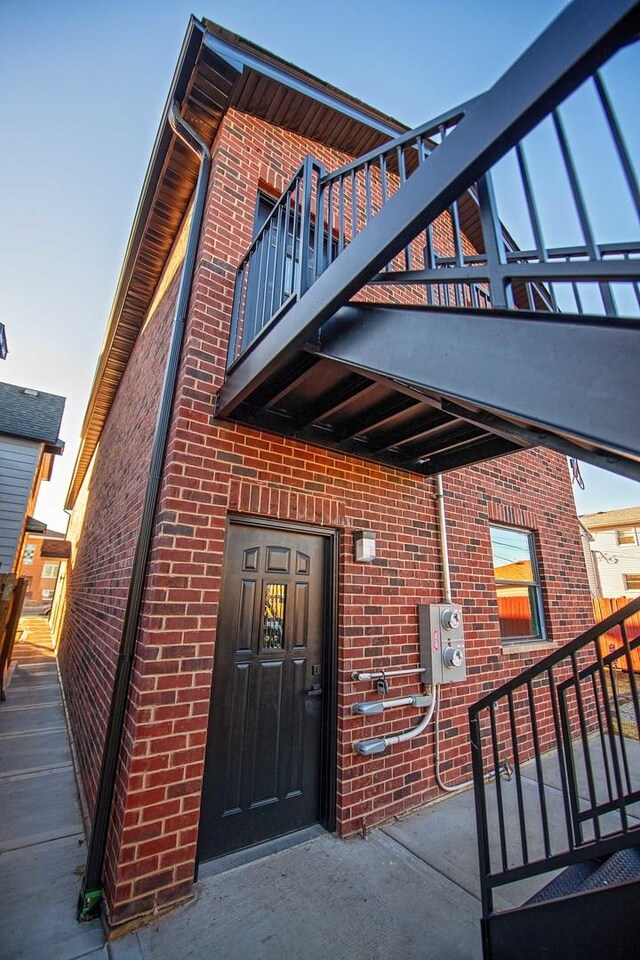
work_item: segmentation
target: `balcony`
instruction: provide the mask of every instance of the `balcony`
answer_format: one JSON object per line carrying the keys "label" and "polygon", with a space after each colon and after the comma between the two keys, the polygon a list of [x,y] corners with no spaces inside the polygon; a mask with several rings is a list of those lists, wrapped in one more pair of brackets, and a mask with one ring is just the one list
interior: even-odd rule
{"label": "balcony", "polygon": [[[637,371],[640,294],[640,191],[624,127],[607,86],[610,62],[637,55],[637,4],[619,2],[586,17],[580,3],[571,6],[486,94],[401,136],[332,172],[308,156],[275,206],[238,268],[229,347],[227,379],[218,399],[218,416],[426,476],[541,444],[638,479],[640,451],[634,413],[640,399]],[[616,236],[602,240],[592,192],[584,188],[584,167],[571,113],[576,91],[597,115],[598,149],[610,167],[598,172],[612,184],[612,205],[619,207]],[[546,236],[545,160],[534,142],[542,129],[550,137],[576,227],[574,242],[558,244]],[[496,171],[504,160],[512,163],[511,205],[505,217],[496,198]],[[531,243],[517,243],[509,228],[512,220]]]}

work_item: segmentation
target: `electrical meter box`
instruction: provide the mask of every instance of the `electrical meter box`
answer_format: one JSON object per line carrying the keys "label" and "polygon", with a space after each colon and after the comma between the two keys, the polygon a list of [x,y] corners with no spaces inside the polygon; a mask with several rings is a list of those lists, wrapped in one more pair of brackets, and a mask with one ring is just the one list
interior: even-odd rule
{"label": "electrical meter box", "polygon": [[466,656],[462,607],[452,604],[420,604],[418,608],[421,664],[425,669],[423,676],[423,683],[433,685],[464,680],[467,674],[466,667]]}

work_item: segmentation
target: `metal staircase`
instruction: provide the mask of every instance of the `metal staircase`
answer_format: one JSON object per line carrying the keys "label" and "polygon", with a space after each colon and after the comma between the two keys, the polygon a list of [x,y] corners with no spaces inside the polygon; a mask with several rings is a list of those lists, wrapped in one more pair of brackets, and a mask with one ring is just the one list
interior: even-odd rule
{"label": "metal staircase", "polygon": [[[539,443],[636,478],[640,477],[640,447],[637,418],[640,396],[640,191],[632,154],[638,143],[636,114],[625,120],[608,88],[609,72],[632,71],[637,62],[640,4],[631,0],[576,0],[488,92],[332,172],[308,156],[275,206],[239,267],[230,335],[227,378],[218,398],[217,415],[414,472],[431,475]],[[549,227],[549,205],[563,210],[562,219],[574,223],[570,242],[556,242]],[[504,211],[496,197],[504,170],[510,171]],[[601,227],[601,196],[607,196],[607,228]]]}
{"label": "metal staircase", "polygon": [[[485,697],[470,709],[471,737],[483,914],[482,928],[484,960],[535,960],[599,960],[603,957],[637,958],[640,933],[640,698],[633,653],[640,647],[640,597],[565,646]],[[509,884],[525,890],[533,881],[562,870],[517,909],[497,910],[494,898]],[[507,786],[498,776],[506,755],[512,763],[514,780]],[[487,774],[496,774],[492,785],[487,784]]]}

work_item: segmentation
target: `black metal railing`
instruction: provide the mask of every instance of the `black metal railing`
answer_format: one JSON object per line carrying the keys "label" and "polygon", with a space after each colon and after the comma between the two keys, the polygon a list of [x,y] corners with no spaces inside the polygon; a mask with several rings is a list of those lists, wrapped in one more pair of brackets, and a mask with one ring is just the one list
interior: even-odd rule
{"label": "black metal railing", "polygon": [[318,183],[325,170],[313,157],[307,156],[270,212],[238,268],[234,295],[227,362],[227,368],[253,343],[263,330],[282,315],[291,305],[304,294],[315,278],[313,245],[315,225],[315,211]]}
{"label": "black metal railing", "polygon": [[[445,244],[455,250],[455,255],[426,244],[422,268],[383,271],[371,283],[419,283],[428,286],[430,304],[465,306],[463,289],[475,280],[489,289],[492,305],[501,307],[611,316],[637,316],[640,310],[639,262],[640,193],[632,156],[604,77],[608,64],[596,72],[483,174],[466,194],[477,203],[482,236],[476,243],[477,253],[464,253],[465,237],[455,205],[450,208]],[[593,186],[596,171],[599,184],[607,182],[612,206],[621,211],[616,223],[608,222]],[[584,126],[586,118],[599,135],[588,161],[584,162]],[[572,243],[557,243],[548,235],[571,234]],[[637,55],[637,45],[621,54],[627,62]],[[621,238],[612,242],[603,239],[615,229]],[[445,269],[448,286],[437,282]],[[446,294],[454,283],[455,300]],[[510,231],[526,241],[517,243]],[[559,209],[564,222],[558,222]]]}
{"label": "black metal railing", "polygon": [[[580,20],[580,2],[567,12],[495,86],[481,96],[389,142],[329,174],[311,158],[306,159],[251,246],[238,271],[229,356],[230,364],[337,260],[356,237],[370,230],[369,276],[358,255],[351,267],[364,284],[412,286],[417,303],[446,307],[493,308],[629,317],[640,316],[640,189],[633,155],[635,114],[629,106],[629,77],[637,76],[638,45],[632,27],[616,23],[631,3],[612,0],[612,8],[601,15],[602,38],[585,53],[577,36],[572,62],[572,38],[563,32],[563,68],[545,90],[540,87],[535,69],[526,65],[557,60],[560,20]],[[391,203],[419,170],[425,175],[405,206]],[[521,86],[517,107],[510,108],[514,84]],[[602,209],[603,182],[609,211],[616,210],[613,219]],[[347,289],[353,286],[337,271],[336,284]],[[443,160],[432,178],[433,156]],[[314,245],[314,226],[322,226],[322,235]],[[425,209],[410,219],[413,203]],[[387,218],[378,217],[390,205]]]}
{"label": "black metal railing", "polygon": [[[640,804],[640,772],[630,756],[631,741],[640,739],[640,682],[635,673],[640,663],[640,597],[482,699],[470,709],[471,738],[483,912],[485,919],[493,913],[493,895],[495,888],[609,854],[621,848],[640,844],[640,821],[636,804]],[[513,768],[513,785],[507,788],[498,775],[506,756]],[[487,784],[487,775],[496,775],[492,785]]]}
{"label": "black metal railing", "polygon": [[[464,116],[470,104],[464,104],[386,143],[340,168],[327,174],[321,179],[318,200],[319,219],[330,225],[318,250],[316,266],[317,275],[321,274],[357,235],[361,233],[387,202],[399,191],[410,176],[421,166]],[[410,272],[416,263],[434,256],[433,232],[430,225],[425,231],[423,243],[417,240],[406,246],[386,269],[404,269]],[[457,219],[457,202],[452,206],[451,215]]]}

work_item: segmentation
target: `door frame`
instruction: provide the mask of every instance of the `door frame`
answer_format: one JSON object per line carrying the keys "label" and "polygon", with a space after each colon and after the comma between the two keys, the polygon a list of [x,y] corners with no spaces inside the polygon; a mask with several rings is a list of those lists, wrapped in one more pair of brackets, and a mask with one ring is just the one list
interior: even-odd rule
{"label": "door frame", "polygon": [[[223,561],[220,574],[220,599],[222,599],[222,587],[225,571],[224,567],[231,531],[234,526],[253,526],[264,529],[274,529],[286,532],[315,535],[324,538],[324,560],[323,565],[324,587],[323,605],[327,614],[323,639],[323,680],[325,695],[322,699],[323,711],[321,729],[320,758],[320,807],[319,824],[331,833],[335,830],[337,793],[337,686],[338,666],[337,662],[338,562],[339,531],[308,524],[278,520],[251,515],[228,514],[225,529]],[[212,673],[212,684],[217,660],[217,628],[216,624],[216,643]],[[196,854],[196,880],[200,861],[199,848]],[[210,710],[214,704],[210,697]]]}

